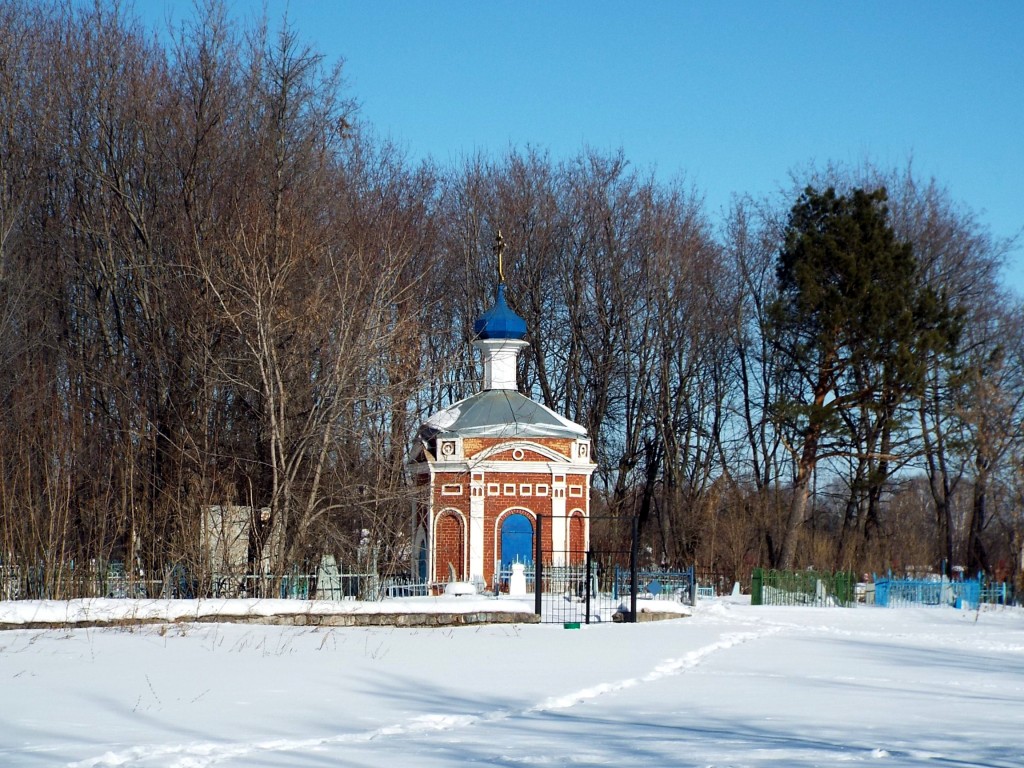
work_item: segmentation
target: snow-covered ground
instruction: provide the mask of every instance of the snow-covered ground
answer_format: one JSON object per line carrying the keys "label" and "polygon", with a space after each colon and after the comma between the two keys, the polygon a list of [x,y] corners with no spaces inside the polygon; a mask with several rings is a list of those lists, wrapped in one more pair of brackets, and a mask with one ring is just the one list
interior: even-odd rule
{"label": "snow-covered ground", "polygon": [[[233,624],[164,624],[125,628],[57,630],[22,629],[0,632],[0,766],[343,766],[376,767],[491,765],[520,766],[831,766],[862,763],[874,766],[1024,766],[1024,612],[1016,608],[994,610],[754,607],[727,598],[700,602],[692,617],[631,625],[604,623],[573,630],[557,625],[501,625],[435,629],[274,627]],[[7,614],[39,614],[40,604],[5,604]]]}

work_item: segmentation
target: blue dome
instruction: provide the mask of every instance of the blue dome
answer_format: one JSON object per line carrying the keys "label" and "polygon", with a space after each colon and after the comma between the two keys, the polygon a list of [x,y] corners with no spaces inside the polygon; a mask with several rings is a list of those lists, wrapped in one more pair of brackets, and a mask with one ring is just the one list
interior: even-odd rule
{"label": "blue dome", "polygon": [[504,283],[499,283],[495,304],[475,321],[473,328],[475,337],[479,339],[510,339],[523,340],[526,334],[527,328],[525,321],[508,306],[505,297]]}

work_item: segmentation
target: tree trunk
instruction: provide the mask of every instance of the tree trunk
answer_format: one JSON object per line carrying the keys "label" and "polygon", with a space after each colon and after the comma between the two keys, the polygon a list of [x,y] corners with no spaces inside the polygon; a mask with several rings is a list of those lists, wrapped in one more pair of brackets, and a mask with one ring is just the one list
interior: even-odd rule
{"label": "tree trunk", "polygon": [[793,494],[777,567],[783,570],[791,570],[794,564],[797,544],[801,530],[805,522],[810,491],[810,479],[814,466],[814,448],[805,447],[793,488]]}
{"label": "tree trunk", "polygon": [[982,539],[982,535],[985,525],[987,493],[987,472],[989,464],[986,458],[979,456],[978,465],[978,472],[974,484],[972,498],[972,506],[968,529],[968,548],[966,562],[968,575],[973,575],[978,572],[989,572],[989,565],[986,550]]}

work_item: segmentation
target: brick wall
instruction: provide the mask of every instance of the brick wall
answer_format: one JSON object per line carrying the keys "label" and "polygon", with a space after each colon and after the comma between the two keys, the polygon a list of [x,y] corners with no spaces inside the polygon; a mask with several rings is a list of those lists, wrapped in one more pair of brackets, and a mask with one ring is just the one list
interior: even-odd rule
{"label": "brick wall", "polygon": [[585,520],[581,511],[575,511],[570,515],[569,524],[568,547],[569,551],[568,560],[570,564],[575,564],[585,562]]}
{"label": "brick wall", "polygon": [[[470,460],[471,469],[446,470],[435,464],[432,490],[432,508],[440,512],[434,526],[434,581],[449,581],[448,563],[454,564],[456,579],[469,579],[469,522],[474,499],[471,489],[471,477],[483,475],[483,492],[474,501],[483,503],[483,577],[488,587],[493,583],[495,564],[500,555],[500,527],[502,518],[515,511],[526,513],[536,531],[535,517],[544,516],[542,547],[549,553],[552,549],[553,537],[551,511],[555,496],[554,479],[545,458],[525,447],[518,458],[511,449],[475,466]],[[567,510],[586,510],[589,506],[589,475],[559,471],[566,485],[559,502],[563,499]],[[586,519],[570,520],[566,548],[582,552],[585,545]],[[507,440],[503,438],[464,438],[463,451],[467,458]],[[568,457],[574,442],[570,439],[554,439],[540,438],[538,442]],[[517,471],[487,471],[490,460],[515,462]],[[583,554],[570,556],[573,561],[582,558]]]}
{"label": "brick wall", "polygon": [[437,520],[435,530],[435,581],[446,582],[451,578],[449,563],[454,567],[456,580],[462,580],[466,577],[465,570],[465,529],[462,519],[453,512],[446,512],[441,514]]}
{"label": "brick wall", "polygon": [[[501,443],[508,442],[508,438],[465,438],[462,443],[465,456],[470,457]],[[568,458],[571,454],[572,446],[574,441],[570,438],[533,438],[532,440],[554,450]]]}

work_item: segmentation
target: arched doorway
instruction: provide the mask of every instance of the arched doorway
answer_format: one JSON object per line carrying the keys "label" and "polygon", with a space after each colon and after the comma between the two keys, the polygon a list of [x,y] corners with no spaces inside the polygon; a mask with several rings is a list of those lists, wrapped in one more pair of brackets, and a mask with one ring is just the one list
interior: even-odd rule
{"label": "arched doorway", "polygon": [[529,517],[521,513],[512,513],[503,520],[501,527],[501,567],[503,571],[511,567],[512,562],[532,563],[534,550],[533,525]]}

